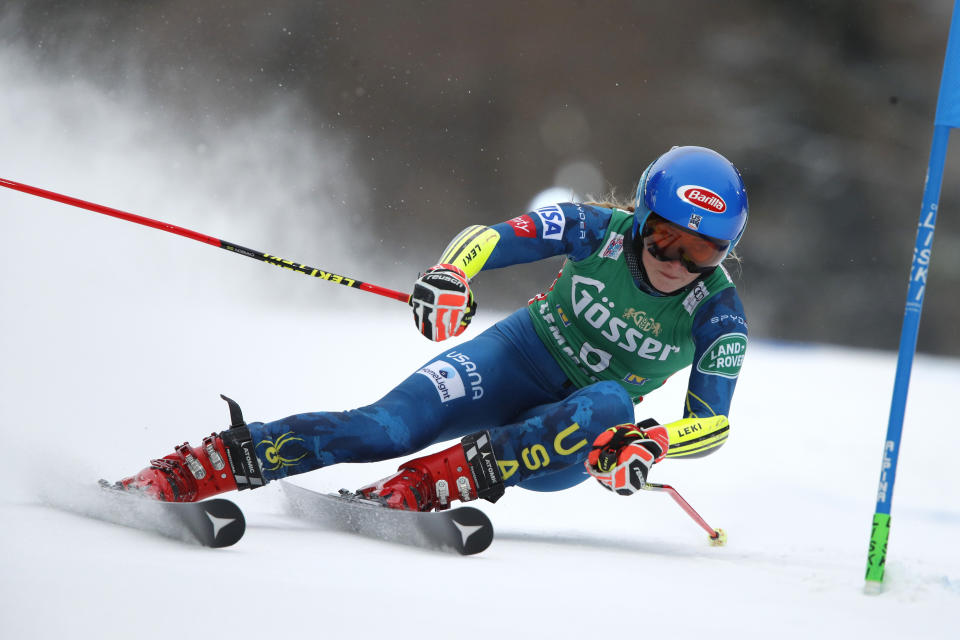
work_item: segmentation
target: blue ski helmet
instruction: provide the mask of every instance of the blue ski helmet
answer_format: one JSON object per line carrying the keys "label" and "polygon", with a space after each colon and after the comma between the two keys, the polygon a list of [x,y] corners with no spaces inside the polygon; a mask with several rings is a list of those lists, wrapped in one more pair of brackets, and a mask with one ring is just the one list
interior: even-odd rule
{"label": "blue ski helmet", "polygon": [[708,148],[693,146],[674,147],[658,158],[644,171],[638,186],[635,205],[634,238],[638,238],[648,216],[652,212],[680,226],[705,236],[730,243],[728,251],[734,247],[741,238],[748,219],[748,202],[745,187],[739,172],[733,164],[722,155]]}

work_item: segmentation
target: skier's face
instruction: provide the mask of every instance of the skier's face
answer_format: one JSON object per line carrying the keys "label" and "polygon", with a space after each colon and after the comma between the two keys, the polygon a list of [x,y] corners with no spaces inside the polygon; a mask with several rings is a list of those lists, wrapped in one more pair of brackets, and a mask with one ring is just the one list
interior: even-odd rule
{"label": "skier's face", "polygon": [[642,261],[651,285],[661,293],[672,293],[692,283],[700,274],[688,272],[679,259],[665,261],[659,260],[647,251],[641,251]]}

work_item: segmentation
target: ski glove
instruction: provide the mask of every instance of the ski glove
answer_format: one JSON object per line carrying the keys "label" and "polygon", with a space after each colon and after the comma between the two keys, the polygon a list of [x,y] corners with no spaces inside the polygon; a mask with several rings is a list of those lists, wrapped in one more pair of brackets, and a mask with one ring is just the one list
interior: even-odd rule
{"label": "ski glove", "polygon": [[417,329],[426,337],[434,341],[441,341],[462,334],[472,319],[478,307],[465,273],[457,267],[449,264],[439,264],[430,268],[417,279],[410,301]]}
{"label": "ski glove", "polygon": [[587,471],[601,483],[604,487],[621,495],[630,495],[644,488],[650,468],[655,463],[663,459],[669,447],[668,436],[665,427],[656,424],[652,421],[645,421],[646,429],[629,423],[612,427],[599,435],[594,442],[585,464]]}

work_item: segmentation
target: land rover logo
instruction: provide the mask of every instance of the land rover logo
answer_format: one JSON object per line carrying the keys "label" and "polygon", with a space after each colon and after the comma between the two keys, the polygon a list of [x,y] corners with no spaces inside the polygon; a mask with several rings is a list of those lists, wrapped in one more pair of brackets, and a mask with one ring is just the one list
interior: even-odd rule
{"label": "land rover logo", "polygon": [[702,373],[710,375],[716,375],[732,379],[737,377],[741,368],[747,345],[747,336],[742,333],[730,333],[722,336],[713,342],[700,358],[697,364],[697,370]]}

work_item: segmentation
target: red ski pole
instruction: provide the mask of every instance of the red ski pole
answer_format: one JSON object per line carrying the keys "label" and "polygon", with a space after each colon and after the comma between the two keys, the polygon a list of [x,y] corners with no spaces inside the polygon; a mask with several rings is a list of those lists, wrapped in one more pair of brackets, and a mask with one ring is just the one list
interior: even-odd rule
{"label": "red ski pole", "polygon": [[359,289],[404,302],[409,304],[410,294],[400,292],[340,275],[251,249],[181,227],[57,193],[20,183],[0,178],[0,186],[37,196],[168,232],[185,237],[283,268],[299,272],[338,284]]}
{"label": "red ski pole", "polygon": [[699,525],[709,534],[711,545],[718,546],[726,545],[727,537],[724,529],[715,529],[710,526],[673,487],[669,485],[650,483],[646,483],[644,488],[648,490],[667,492],[680,507]]}

